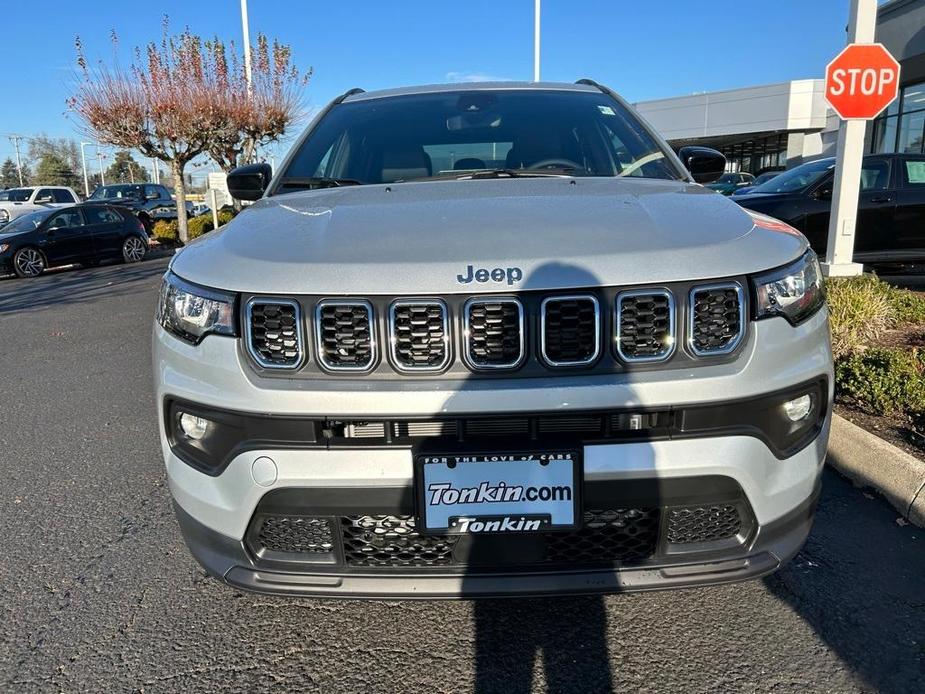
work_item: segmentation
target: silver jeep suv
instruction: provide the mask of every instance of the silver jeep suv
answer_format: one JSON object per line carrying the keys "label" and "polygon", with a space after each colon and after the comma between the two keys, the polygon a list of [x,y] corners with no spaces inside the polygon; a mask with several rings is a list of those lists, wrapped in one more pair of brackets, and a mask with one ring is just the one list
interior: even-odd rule
{"label": "silver jeep suv", "polygon": [[721,175],[726,160],[714,150],[688,146],[677,154],[617,95],[588,79],[573,85],[511,83],[435,86],[365,93],[354,89],[331,103],[310,125],[274,177],[266,164],[247,165],[230,174],[227,185],[237,198],[257,200],[227,226],[196,241],[176,255],[163,281],[153,341],[163,452],[180,527],[193,554],[210,573],[239,588],[292,595],[418,598],[609,592],[729,582],[769,574],[796,554],[810,530],[829,430],[833,376],[820,266],[803,236],[784,223],[749,212],[700,185]]}

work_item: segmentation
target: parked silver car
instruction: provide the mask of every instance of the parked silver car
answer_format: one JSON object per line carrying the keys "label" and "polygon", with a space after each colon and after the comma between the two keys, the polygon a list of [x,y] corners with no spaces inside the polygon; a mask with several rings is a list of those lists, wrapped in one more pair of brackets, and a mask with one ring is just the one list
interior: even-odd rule
{"label": "parked silver car", "polygon": [[180,526],[191,551],[211,574],[238,588],[283,594],[407,598],[610,592],[728,582],[769,574],[796,554],[811,527],[829,429],[833,376],[820,266],[802,235],[776,220],[751,213],[697,184],[717,179],[726,161],[715,151],[690,146],[675,155],[621,98],[592,81],[572,85],[507,83],[439,86],[344,94],[315,119],[273,177],[266,163],[241,167],[227,178],[234,197],[259,200],[222,229],[191,243],[174,257],[162,286],[153,340],[163,453]]}

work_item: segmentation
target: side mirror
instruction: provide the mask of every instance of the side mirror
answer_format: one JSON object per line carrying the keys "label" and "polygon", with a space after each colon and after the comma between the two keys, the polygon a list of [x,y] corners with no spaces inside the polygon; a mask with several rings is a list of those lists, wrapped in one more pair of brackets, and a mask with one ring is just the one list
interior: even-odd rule
{"label": "side mirror", "polygon": [[816,190],[813,194],[813,198],[820,200],[831,200],[833,190],[831,186],[822,186]]}
{"label": "side mirror", "polygon": [[687,146],[681,148],[678,153],[679,158],[690,173],[696,183],[710,183],[715,181],[724,173],[726,165],[726,157],[714,149],[698,146]]}
{"label": "side mirror", "polygon": [[240,200],[257,200],[262,197],[272,178],[272,169],[270,165],[265,163],[258,163],[237,167],[227,175],[227,186],[231,196]]}

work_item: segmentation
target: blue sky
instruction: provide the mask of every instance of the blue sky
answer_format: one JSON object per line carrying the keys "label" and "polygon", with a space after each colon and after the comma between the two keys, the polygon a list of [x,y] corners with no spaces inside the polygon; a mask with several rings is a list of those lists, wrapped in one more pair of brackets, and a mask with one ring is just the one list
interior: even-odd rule
{"label": "blue sky", "polygon": [[[821,76],[826,64],[844,44],[849,0],[779,0],[759,2],[715,3],[698,1],[543,0],[542,79],[560,82],[589,76],[611,86],[632,101]],[[533,55],[533,0],[468,0],[461,2],[418,0],[317,2],[312,0],[249,0],[251,34],[261,31],[292,45],[295,61],[316,71],[307,93],[308,106],[317,108],[349,87],[373,88],[482,78],[531,79]],[[4,103],[0,110],[0,159],[13,153],[7,133],[78,137],[76,121],[67,117],[65,101],[73,81],[75,35],[80,35],[90,59],[112,60],[111,28],[120,36],[120,62],[131,63],[131,49],[159,37],[162,16],[166,13],[175,32],[187,26],[196,33],[241,41],[239,0],[161,0],[157,3],[98,0],[81,3],[40,1],[21,10],[3,12],[4,39],[0,46]]]}

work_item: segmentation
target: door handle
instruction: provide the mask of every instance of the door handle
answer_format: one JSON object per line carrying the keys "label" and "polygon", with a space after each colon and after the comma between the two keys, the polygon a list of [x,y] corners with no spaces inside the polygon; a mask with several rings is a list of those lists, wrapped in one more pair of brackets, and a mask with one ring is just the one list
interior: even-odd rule
{"label": "door handle", "polygon": [[870,202],[875,203],[888,203],[892,201],[892,196],[878,196],[870,198]]}

